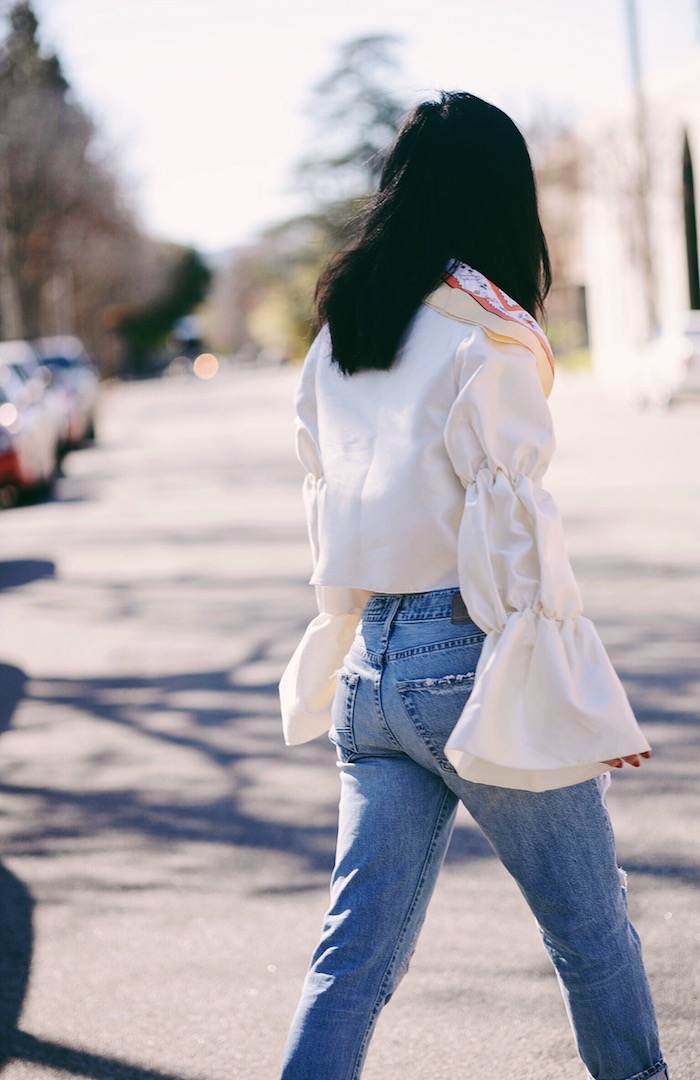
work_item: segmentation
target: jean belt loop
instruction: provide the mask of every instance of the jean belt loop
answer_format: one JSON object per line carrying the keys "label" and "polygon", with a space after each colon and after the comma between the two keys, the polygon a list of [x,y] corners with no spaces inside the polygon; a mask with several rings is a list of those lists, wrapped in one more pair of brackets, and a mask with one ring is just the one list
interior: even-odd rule
{"label": "jean belt loop", "polygon": [[383,657],[386,651],[390,634],[394,620],[403,600],[403,596],[398,595],[391,598],[389,604],[387,614],[383,625],[382,636],[379,645],[379,655]]}

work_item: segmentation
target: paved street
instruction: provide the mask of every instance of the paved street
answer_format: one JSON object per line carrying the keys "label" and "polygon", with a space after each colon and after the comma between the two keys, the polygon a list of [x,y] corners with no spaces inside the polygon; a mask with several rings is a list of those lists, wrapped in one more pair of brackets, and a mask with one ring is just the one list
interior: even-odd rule
{"label": "paved street", "polygon": [[[285,1033],[325,904],[338,786],[331,748],[324,739],[290,750],[281,744],[275,682],[313,609],[297,467],[291,448],[291,400],[296,372],[284,370],[226,372],[208,384],[182,379],[108,386],[104,393],[97,446],[70,455],[54,501],[0,513],[0,1035],[6,1080],[81,1076],[116,1080],[275,1080]],[[586,377],[562,376],[552,398],[560,448],[547,484],[559,500],[582,592],[655,749],[650,765],[616,778],[611,799],[621,864],[630,871],[630,908],[643,940],[673,1080],[700,1078],[700,670],[700,406],[636,413],[594,388]],[[365,1080],[582,1080],[554,979],[520,894],[465,814],[460,821],[411,971],[382,1017],[365,1072]]]}

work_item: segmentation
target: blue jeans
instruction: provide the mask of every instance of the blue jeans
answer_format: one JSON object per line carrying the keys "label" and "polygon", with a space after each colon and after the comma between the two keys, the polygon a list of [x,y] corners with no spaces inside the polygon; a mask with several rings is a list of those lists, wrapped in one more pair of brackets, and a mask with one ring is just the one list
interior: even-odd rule
{"label": "blue jeans", "polygon": [[566,788],[538,793],[475,784],[459,777],[444,756],[444,745],[468,698],[484,635],[473,622],[452,622],[453,589],[422,594],[374,597],[367,604],[334,701],[332,738],[337,746],[341,776],[339,832],[330,903],[320,943],[311,961],[286,1047],[282,1080],[355,1080],[359,1077],[377,1017],[406,972],[451,835],[458,801],[463,802],[520,888],[537,921],[546,950],[554,964],[581,1057],[594,1080],[642,1080],[666,1075],[637,934],[629,921],[615,853],[614,839],[603,798],[608,776]]}

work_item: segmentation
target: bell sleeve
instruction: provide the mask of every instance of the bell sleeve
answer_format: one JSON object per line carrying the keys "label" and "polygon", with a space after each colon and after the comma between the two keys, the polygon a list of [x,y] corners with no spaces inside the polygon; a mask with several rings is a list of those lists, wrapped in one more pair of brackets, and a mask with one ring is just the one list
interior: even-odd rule
{"label": "bell sleeve", "polygon": [[[318,616],[310,622],[279,683],[280,704],[285,742],[290,745],[306,742],[328,731],[331,723],[331,705],[335,693],[338,672],[351,645],[368,594],[361,590],[341,587],[315,586]],[[296,400],[296,450],[298,459],[306,470],[303,485],[303,496],[313,567],[318,562],[325,485],[319,444],[315,389],[315,368],[329,333],[324,329],[315,341],[306,359]]]}
{"label": "bell sleeve", "polygon": [[555,502],[541,484],[555,447],[552,422],[533,354],[522,345],[495,342],[476,327],[461,345],[456,357],[457,397],[445,427],[445,446],[466,493],[459,535],[459,582],[470,617],[487,633],[470,698],[447,743],[446,754],[460,776],[475,782],[536,791],[568,786],[608,771],[604,761],[650,749],[594,626],[582,613],[581,598],[565,548],[562,524]]}

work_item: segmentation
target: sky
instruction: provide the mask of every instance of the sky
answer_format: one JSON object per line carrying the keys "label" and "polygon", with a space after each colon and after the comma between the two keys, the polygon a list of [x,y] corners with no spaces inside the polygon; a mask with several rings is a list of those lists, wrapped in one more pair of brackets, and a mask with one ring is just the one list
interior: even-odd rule
{"label": "sky", "polygon": [[[365,33],[393,33],[402,39],[396,53],[402,64],[397,86],[409,105],[439,89],[467,89],[497,104],[522,123],[540,111],[571,119],[602,108],[628,94],[631,82],[626,16],[628,0],[455,0],[431,4],[423,0],[34,0],[45,48],[57,52],[80,103],[91,113],[114,157],[143,225],[155,236],[215,252],[252,241],[261,230],[307,207],[306,196],[294,181],[294,164],[309,148],[314,126],[308,112],[311,88],[333,68],[339,44]],[[695,49],[700,64],[700,0],[636,0],[643,70],[653,78]]]}

